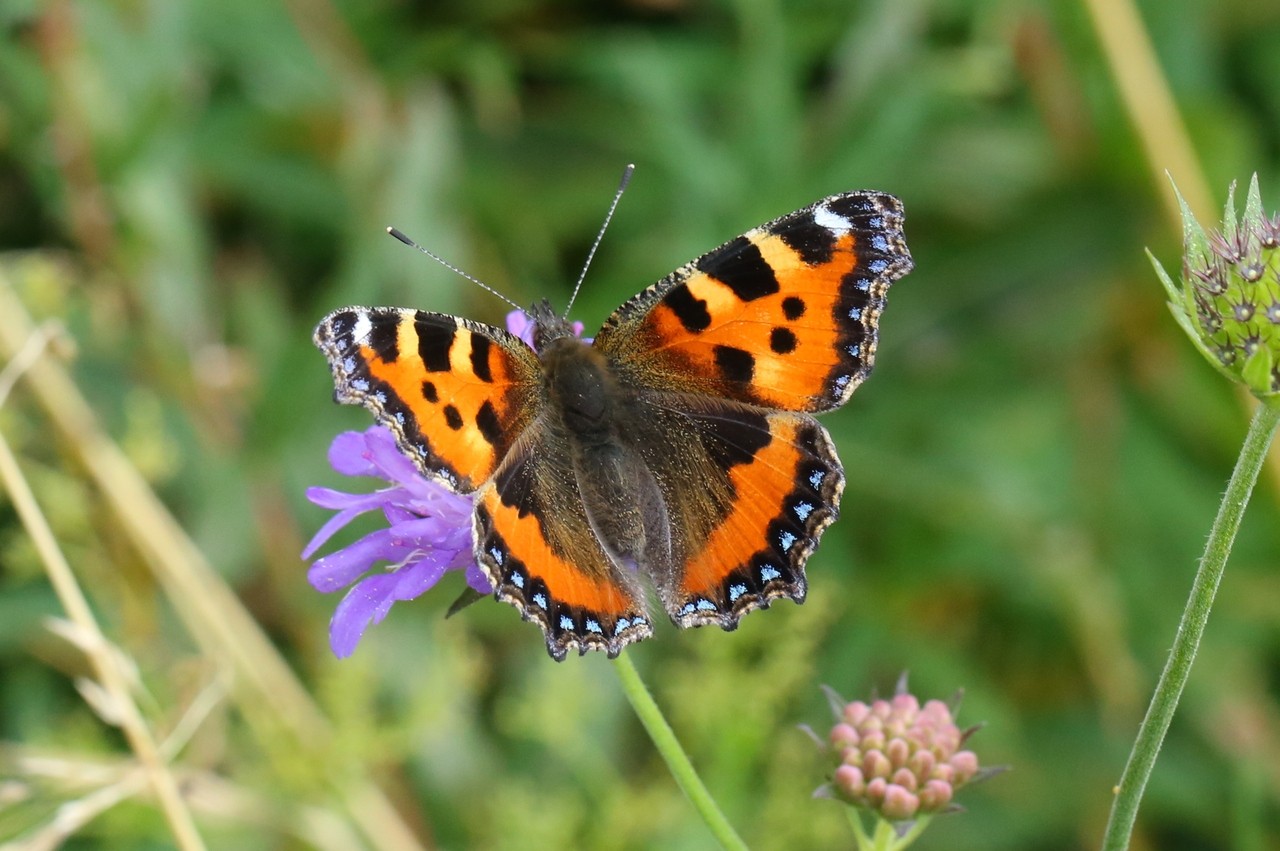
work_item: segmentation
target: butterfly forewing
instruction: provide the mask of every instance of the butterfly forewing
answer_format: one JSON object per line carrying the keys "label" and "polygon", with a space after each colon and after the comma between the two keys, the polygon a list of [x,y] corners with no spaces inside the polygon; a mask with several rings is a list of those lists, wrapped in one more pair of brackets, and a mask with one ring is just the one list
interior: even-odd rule
{"label": "butterfly forewing", "polygon": [[471,491],[489,478],[535,413],[540,369],[535,353],[519,339],[502,330],[446,315],[405,309],[350,307],[330,313],[317,327],[314,340],[328,358],[334,374],[337,401],[364,405],[395,435],[400,446],[426,473],[439,477],[461,492]]}
{"label": "butterfly forewing", "polygon": [[618,358],[631,381],[672,389],[685,389],[778,409],[813,412],[828,411],[844,403],[870,370],[874,360],[878,321],[888,286],[913,268],[902,231],[902,207],[894,196],[870,192],[856,192],[832,197],[754,229],[683,267],[623,305],[598,334],[597,345]]}

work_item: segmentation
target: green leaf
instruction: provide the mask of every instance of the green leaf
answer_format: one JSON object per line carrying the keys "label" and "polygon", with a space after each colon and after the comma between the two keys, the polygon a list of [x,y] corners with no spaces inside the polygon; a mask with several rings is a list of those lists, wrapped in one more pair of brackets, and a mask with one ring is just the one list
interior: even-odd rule
{"label": "green leaf", "polygon": [[1181,212],[1183,224],[1183,244],[1185,261],[1189,264],[1198,262],[1202,265],[1206,263],[1209,255],[1208,237],[1203,229],[1196,219],[1189,206],[1177,187],[1170,178]]}
{"label": "green leaf", "polygon": [[1223,364],[1216,354],[1205,345],[1199,328],[1179,305],[1170,303],[1170,310],[1178,324],[1190,339],[1193,345],[1212,366],[1221,374],[1232,382],[1240,382],[1240,377]]}
{"label": "green leaf", "polygon": [[1227,199],[1224,206],[1222,229],[1223,235],[1229,243],[1234,242],[1237,231],[1237,218],[1234,195],[1236,187],[1236,184],[1233,180],[1228,189]]}
{"label": "green leaf", "polygon": [[1185,312],[1186,308],[1186,297],[1181,287],[1175,284],[1155,255],[1148,249],[1144,249],[1168,295],[1171,305]]}
{"label": "green leaf", "polygon": [[1242,222],[1247,231],[1256,234],[1263,220],[1264,214],[1260,193],[1258,176],[1255,171],[1251,178],[1246,200],[1245,210]]}

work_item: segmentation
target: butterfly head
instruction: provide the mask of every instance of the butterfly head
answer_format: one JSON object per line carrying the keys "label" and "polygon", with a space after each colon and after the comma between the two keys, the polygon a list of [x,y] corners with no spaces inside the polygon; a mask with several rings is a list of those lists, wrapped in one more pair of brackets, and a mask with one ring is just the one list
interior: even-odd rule
{"label": "butterfly head", "polygon": [[550,343],[560,338],[577,336],[574,326],[567,318],[556,313],[548,300],[544,298],[533,304],[527,312],[535,325],[533,336],[533,346],[535,351],[543,352]]}

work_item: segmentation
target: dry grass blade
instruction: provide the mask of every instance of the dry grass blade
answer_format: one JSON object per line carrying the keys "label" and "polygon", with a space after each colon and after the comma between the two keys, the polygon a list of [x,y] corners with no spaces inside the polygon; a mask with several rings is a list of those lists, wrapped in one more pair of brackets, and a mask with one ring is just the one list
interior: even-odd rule
{"label": "dry grass blade", "polygon": [[[233,673],[232,697],[263,743],[291,750],[294,756],[306,760],[341,797],[355,822],[374,847],[395,851],[422,847],[380,790],[344,762],[338,777],[339,761],[326,759],[333,738],[328,722],[267,637],[115,443],[100,428],[96,416],[64,368],[49,357],[39,357],[26,372],[30,391],[85,469],[206,657],[227,665]],[[9,281],[7,271],[0,268],[0,357],[13,357],[34,334],[31,320]]]}
{"label": "dry grass blade", "polygon": [[[145,771],[145,779],[155,793],[179,847],[187,851],[205,848],[174,778],[160,754],[155,740],[131,693],[128,676],[120,668],[109,643],[99,629],[95,616],[36,501],[7,442],[0,435],[0,480],[8,494],[21,521],[35,545],[61,603],[74,625],[91,639],[82,643],[103,694],[102,704],[111,706],[111,716],[121,729]],[[101,790],[107,806],[120,799],[116,794]],[[89,811],[95,814],[101,810],[90,806]]]}

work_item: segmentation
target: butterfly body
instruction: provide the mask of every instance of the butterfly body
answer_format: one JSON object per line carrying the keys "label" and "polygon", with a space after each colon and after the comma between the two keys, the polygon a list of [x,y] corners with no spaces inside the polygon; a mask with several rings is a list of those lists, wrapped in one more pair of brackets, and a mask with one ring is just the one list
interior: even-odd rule
{"label": "butterfly body", "polygon": [[714,624],[732,630],[744,614],[782,597],[802,602],[807,591],[804,563],[837,513],[845,477],[829,435],[810,414],[839,407],[870,370],[884,291],[911,268],[898,200],[877,192],[836,195],[762,226],[670,274],[620,307],[588,344],[543,302],[530,311],[537,325],[532,348],[504,330],[441,314],[391,308],[345,308],[323,319],[315,337],[334,369],[337,400],[367,405],[424,472],[474,496],[474,553],[497,595],[543,628],[551,656],[562,660],[569,650],[602,649],[611,656],[653,632],[644,597],[652,586],[672,621],[683,627]]}

